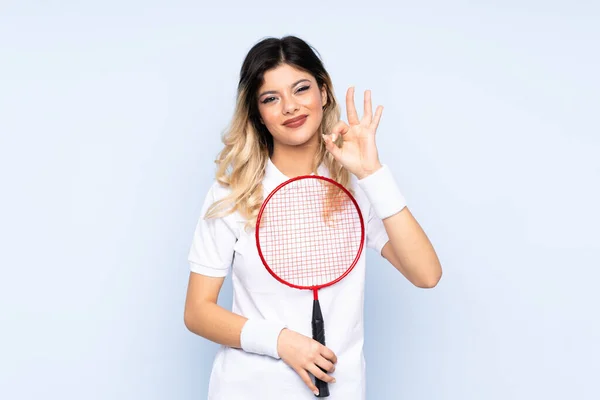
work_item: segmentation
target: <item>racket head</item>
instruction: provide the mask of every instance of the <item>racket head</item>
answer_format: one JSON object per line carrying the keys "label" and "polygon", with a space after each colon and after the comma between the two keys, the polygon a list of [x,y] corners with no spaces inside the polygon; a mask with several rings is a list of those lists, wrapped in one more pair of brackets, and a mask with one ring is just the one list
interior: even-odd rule
{"label": "racket head", "polygon": [[357,201],[347,189],[332,179],[317,175],[304,175],[287,180],[276,187],[265,199],[258,213],[255,231],[258,253],[265,268],[278,281],[293,288],[315,290],[335,284],[349,274],[358,261],[364,248],[365,234],[364,220]]}

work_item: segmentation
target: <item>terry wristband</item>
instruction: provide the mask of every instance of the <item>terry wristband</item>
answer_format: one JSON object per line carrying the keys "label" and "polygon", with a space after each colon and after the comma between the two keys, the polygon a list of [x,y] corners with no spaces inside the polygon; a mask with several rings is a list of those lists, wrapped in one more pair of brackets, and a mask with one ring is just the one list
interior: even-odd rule
{"label": "terry wristband", "polygon": [[384,219],[397,213],[403,209],[406,205],[406,201],[399,188],[389,168],[385,164],[381,168],[370,175],[358,181],[358,183],[369,200],[373,208],[375,213],[380,219]]}
{"label": "terry wristband", "polygon": [[278,359],[280,358],[277,350],[278,338],[280,333],[286,326],[279,322],[270,321],[258,319],[248,319],[242,329],[240,339],[242,349],[247,352],[269,356]]}

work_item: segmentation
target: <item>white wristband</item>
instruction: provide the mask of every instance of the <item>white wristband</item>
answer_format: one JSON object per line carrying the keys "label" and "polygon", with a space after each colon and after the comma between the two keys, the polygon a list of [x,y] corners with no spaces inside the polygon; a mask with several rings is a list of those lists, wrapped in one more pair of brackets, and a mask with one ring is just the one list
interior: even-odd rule
{"label": "white wristband", "polygon": [[270,321],[258,319],[248,319],[242,329],[240,339],[242,349],[247,352],[269,356],[278,359],[280,358],[277,350],[278,338],[280,333],[286,326],[279,322]]}
{"label": "white wristband", "polygon": [[380,219],[384,219],[397,213],[403,209],[406,205],[406,201],[399,188],[389,168],[385,164],[381,168],[370,175],[357,182],[369,200],[373,208],[375,213]]}

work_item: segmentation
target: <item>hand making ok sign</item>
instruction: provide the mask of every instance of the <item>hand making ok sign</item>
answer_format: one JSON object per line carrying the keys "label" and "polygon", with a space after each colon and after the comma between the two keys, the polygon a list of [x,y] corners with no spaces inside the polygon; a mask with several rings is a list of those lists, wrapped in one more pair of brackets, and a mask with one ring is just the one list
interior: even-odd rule
{"label": "hand making ok sign", "polygon": [[[378,106],[374,116],[372,112],[371,93],[370,89],[364,92],[364,109],[362,119],[359,120],[354,102],[354,87],[350,87],[346,94],[347,124],[343,121],[339,121],[329,134],[324,135],[324,139],[326,148],[340,164],[360,179],[364,178],[377,170],[381,167],[375,141],[375,135],[383,110],[383,106]],[[343,142],[340,148],[334,143],[340,134],[343,138]]]}

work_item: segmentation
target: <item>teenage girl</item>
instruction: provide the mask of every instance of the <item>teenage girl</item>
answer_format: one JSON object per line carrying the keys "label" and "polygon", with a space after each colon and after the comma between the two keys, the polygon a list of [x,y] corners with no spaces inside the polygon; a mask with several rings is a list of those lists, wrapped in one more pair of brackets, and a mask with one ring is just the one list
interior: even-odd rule
{"label": "teenage girl", "polygon": [[[432,244],[409,210],[390,169],[379,160],[376,144],[376,133],[383,111],[380,105],[373,113],[370,90],[365,92],[362,116],[358,115],[354,101],[354,89],[350,88],[346,95],[347,122],[340,121],[340,110],[334,95],[331,79],[313,48],[296,36],[264,39],[251,48],[242,65],[235,111],[230,125],[223,139],[224,147],[217,159],[216,179],[207,193],[189,253],[190,273],[185,310],[185,325],[192,332],[221,345],[214,362],[210,379],[208,398],[216,400],[271,399],[297,400],[314,398],[318,393],[313,381],[314,376],[329,383],[330,400],[365,400],[365,363],[363,355],[363,304],[365,269],[364,252],[350,274],[334,285],[320,290],[319,297],[327,327],[327,347],[313,340],[311,331],[312,293],[290,288],[276,281],[263,266],[259,257],[252,228],[263,200],[277,185],[295,176],[313,174],[330,177],[353,192],[365,220],[366,246],[376,251],[414,285],[421,288],[435,287],[442,275],[441,266]],[[232,312],[223,308],[216,302],[224,280],[230,272],[233,286]]]}

